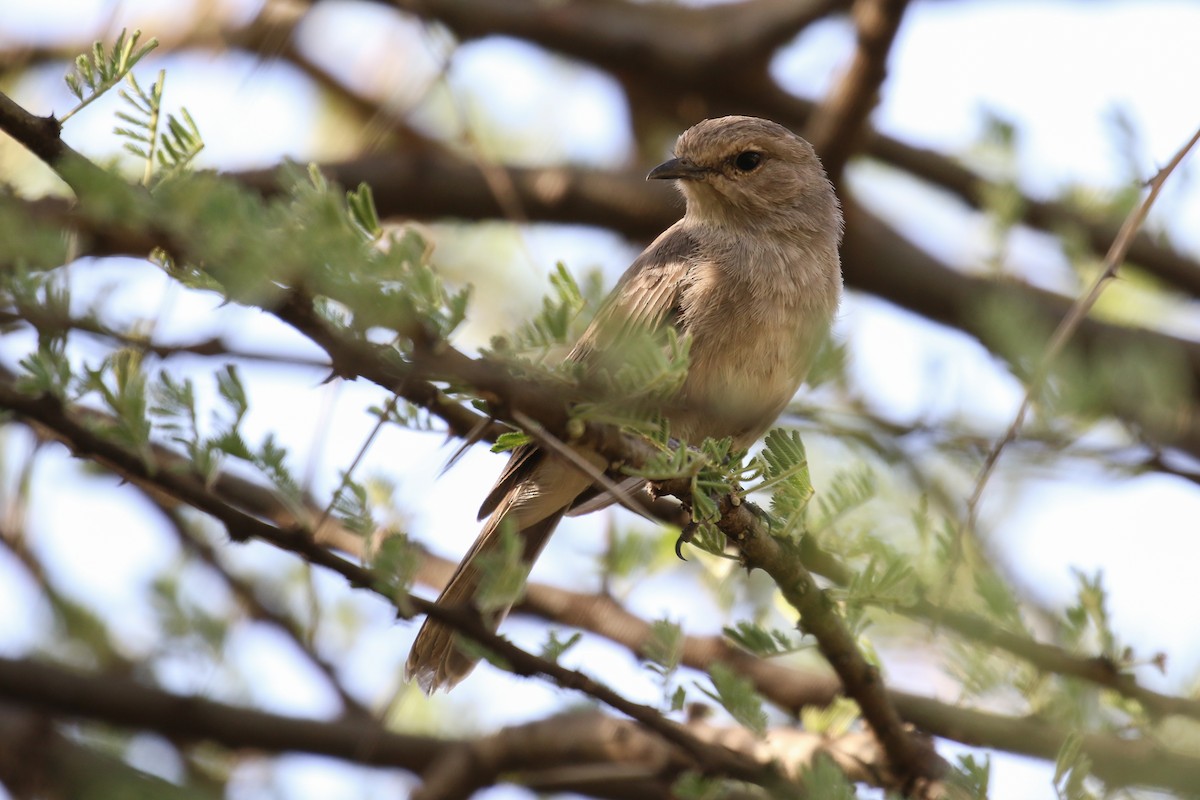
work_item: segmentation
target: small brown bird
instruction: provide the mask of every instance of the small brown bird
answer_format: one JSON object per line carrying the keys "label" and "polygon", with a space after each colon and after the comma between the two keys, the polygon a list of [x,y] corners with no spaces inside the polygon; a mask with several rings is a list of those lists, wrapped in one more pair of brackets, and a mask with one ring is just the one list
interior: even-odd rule
{"label": "small brown bird", "polygon": [[[596,361],[615,333],[634,325],[653,330],[669,324],[691,339],[689,369],[676,397],[669,420],[673,436],[686,442],[731,435],[737,448],[747,447],[768,429],[798,390],[827,334],[840,301],[842,282],[838,250],[843,222],[837,198],[812,145],[779,124],[759,118],[732,116],[702,121],[678,137],[674,157],[651,170],[647,179],[675,179],[686,200],[686,215],[657,238],[630,266],[568,358],[586,363]],[[556,455],[529,444],[517,449],[479,512],[489,520],[438,599],[445,606],[472,607],[480,582],[479,559],[499,548],[501,524],[511,525],[523,542],[523,563],[531,568],[562,516],[584,499],[589,510],[599,506],[591,478]],[[456,685],[476,663],[454,646],[454,630],[427,618],[408,657],[406,672],[427,692]],[[607,464],[597,453],[579,452],[602,472]],[[488,623],[497,627],[507,610],[487,614]]]}

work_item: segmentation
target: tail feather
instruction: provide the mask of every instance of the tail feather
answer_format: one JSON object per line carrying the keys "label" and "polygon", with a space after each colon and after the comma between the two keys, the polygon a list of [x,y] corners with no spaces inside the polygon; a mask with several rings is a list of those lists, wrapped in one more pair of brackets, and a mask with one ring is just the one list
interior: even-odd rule
{"label": "tail feather", "polygon": [[[500,528],[507,523],[515,528],[523,546],[521,562],[527,573],[542,550],[564,513],[592,483],[589,475],[556,458],[532,457],[535,453],[516,453],[484,506],[493,509],[479,536],[438,598],[439,605],[472,610],[494,631],[508,612],[509,608],[480,612],[476,603],[483,577],[481,560],[498,552],[504,543]],[[406,666],[406,675],[409,680],[415,679],[426,693],[442,688],[450,689],[465,677],[475,665],[475,659],[465,654],[455,644],[455,630],[427,617],[412,647]],[[579,454],[600,470],[605,460],[593,452],[580,450]],[[506,490],[497,501],[493,496],[504,486]]]}
{"label": "tail feather", "polygon": [[[468,675],[476,664],[476,659],[464,653],[455,645],[455,629],[427,617],[414,642],[406,664],[406,679],[416,681],[426,694],[441,689],[450,689]],[[479,591],[483,575],[479,567],[480,559],[496,552],[501,545],[499,530],[501,515],[497,514],[491,518],[468,555],[460,564],[439,597],[438,604],[450,608],[474,609],[473,602]],[[523,563],[530,569],[563,515],[561,511],[518,531],[524,542]],[[509,607],[484,614],[475,610],[491,629],[495,630],[507,615]]]}

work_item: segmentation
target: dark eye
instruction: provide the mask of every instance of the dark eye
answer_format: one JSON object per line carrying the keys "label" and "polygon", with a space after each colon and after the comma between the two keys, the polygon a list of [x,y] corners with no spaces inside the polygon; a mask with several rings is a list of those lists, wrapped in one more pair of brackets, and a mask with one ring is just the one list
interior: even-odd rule
{"label": "dark eye", "polygon": [[745,151],[736,156],[734,160],[734,166],[739,170],[743,172],[750,172],[757,168],[761,162],[763,157],[761,153],[756,151]]}

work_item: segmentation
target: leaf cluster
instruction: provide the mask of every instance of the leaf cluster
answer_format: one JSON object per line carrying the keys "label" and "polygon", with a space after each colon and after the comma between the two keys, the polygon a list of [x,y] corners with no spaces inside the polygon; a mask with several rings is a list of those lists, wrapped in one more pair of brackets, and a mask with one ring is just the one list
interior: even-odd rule
{"label": "leaf cluster", "polygon": [[59,118],[60,124],[101,96],[128,74],[139,61],[158,46],[157,39],[152,39],[140,47],[138,45],[142,31],[136,30],[131,34],[124,28],[107,50],[102,42],[96,41],[89,52],[78,55],[73,62],[73,70],[64,77],[69,89],[81,102]]}

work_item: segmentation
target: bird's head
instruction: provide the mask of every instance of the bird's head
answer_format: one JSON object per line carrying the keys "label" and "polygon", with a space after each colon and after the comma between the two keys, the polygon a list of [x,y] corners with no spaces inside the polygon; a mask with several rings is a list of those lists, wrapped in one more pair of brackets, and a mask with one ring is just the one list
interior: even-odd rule
{"label": "bird's head", "polygon": [[647,175],[647,179],[675,179],[687,202],[687,215],[700,224],[735,227],[741,230],[795,228],[841,232],[841,216],[836,195],[811,144],[777,123],[756,117],[729,116],[702,121],[681,134],[676,143],[673,158],[657,166]]}

